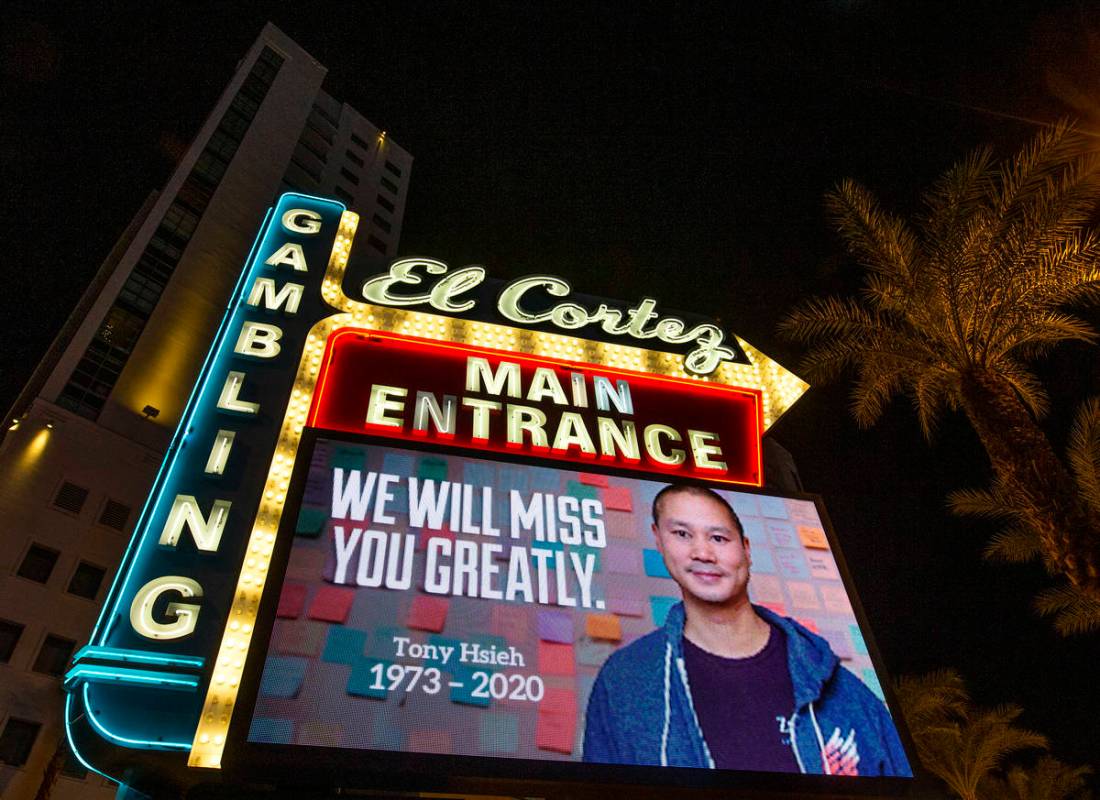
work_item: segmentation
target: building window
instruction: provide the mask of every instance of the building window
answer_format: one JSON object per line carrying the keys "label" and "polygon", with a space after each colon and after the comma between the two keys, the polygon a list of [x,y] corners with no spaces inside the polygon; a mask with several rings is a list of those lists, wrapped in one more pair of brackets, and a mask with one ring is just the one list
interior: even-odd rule
{"label": "building window", "polygon": [[346,152],[346,156],[351,162],[359,167],[365,167],[365,161],[351,150],[347,148]]}
{"label": "building window", "polygon": [[360,137],[355,134],[356,133],[351,133],[350,138],[352,143],[356,145],[364,150],[369,150],[370,146],[367,142]]}
{"label": "building window", "polygon": [[61,637],[49,634],[44,641],[32,667],[33,671],[53,676],[61,676],[64,672],[75,648],[75,642]]}
{"label": "building window", "polygon": [[98,523],[107,527],[120,531],[124,531],[131,511],[130,507],[120,502],[108,499],[105,504],[98,519]]}
{"label": "building window", "polygon": [[395,205],[390,201],[381,195],[377,195],[377,202],[379,206],[392,213],[395,209]]}
{"label": "building window", "polygon": [[87,599],[95,599],[105,575],[105,569],[81,560],[70,581],[67,592]]}
{"label": "building window", "polygon": [[58,559],[59,555],[58,551],[33,543],[25,555],[16,575],[43,584],[47,582]]}
{"label": "building window", "polygon": [[295,166],[306,175],[313,179],[316,182],[320,182],[321,178],[321,170],[307,164],[295,153],[291,159],[291,164]]}
{"label": "building window", "polygon": [[390,161],[386,160],[384,164],[385,169],[392,173],[394,175],[399,178],[402,176],[402,170]]}
{"label": "building window", "polygon": [[342,167],[340,171],[341,176],[347,180],[354,185],[358,185],[359,181],[359,177],[350,171],[346,168]]}
{"label": "building window", "polygon": [[75,755],[69,747],[67,741],[63,738],[59,746],[64,748],[65,757],[60,770],[60,774],[65,777],[76,780],[84,780],[88,774],[88,770],[83,764]]}
{"label": "building window", "polygon": [[385,242],[372,234],[368,236],[367,243],[382,253],[385,254],[387,250],[387,246]]}
{"label": "building window", "polygon": [[20,638],[24,630],[24,626],[20,624],[6,620],[0,620],[0,663],[8,663],[12,656]]}
{"label": "building window", "polygon": [[87,498],[89,493],[88,489],[69,482],[64,482],[59,489],[53,501],[54,506],[63,510],[76,514],[80,513]]}
{"label": "building window", "polygon": [[351,204],[354,200],[353,195],[338,185],[334,187],[334,192],[341,200],[347,204]]}
{"label": "building window", "polygon": [[376,213],[372,218],[374,222],[379,228],[388,233],[392,231],[392,226],[390,222],[380,215]]}
{"label": "building window", "polygon": [[399,187],[394,183],[385,177],[382,177],[380,180],[381,185],[395,195],[399,193]]}
{"label": "building window", "polygon": [[19,767],[25,764],[30,755],[41,726],[37,723],[15,718],[9,718],[0,737],[0,762],[14,767]]}

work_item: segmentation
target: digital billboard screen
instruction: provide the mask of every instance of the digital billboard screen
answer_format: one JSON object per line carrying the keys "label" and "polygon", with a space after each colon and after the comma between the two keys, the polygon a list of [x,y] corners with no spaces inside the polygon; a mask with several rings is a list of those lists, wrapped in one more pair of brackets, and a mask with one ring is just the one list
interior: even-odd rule
{"label": "digital billboard screen", "polygon": [[670,479],[481,453],[474,455],[324,431],[308,431],[289,503],[285,577],[268,610],[269,646],[255,677],[255,704],[243,738],[250,747],[281,746],[523,761],[538,775],[590,776],[614,764],[621,776],[664,767],[720,771],[728,777],[758,772],[905,779],[912,771],[884,698],[882,683],[816,501]]}

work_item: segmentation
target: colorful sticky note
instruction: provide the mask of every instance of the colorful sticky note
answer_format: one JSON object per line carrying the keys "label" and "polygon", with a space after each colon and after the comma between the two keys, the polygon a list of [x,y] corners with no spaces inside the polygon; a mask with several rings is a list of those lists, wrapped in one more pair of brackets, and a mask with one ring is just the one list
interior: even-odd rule
{"label": "colorful sticky note", "polygon": [[305,547],[291,548],[291,553],[286,573],[286,578],[301,580],[314,581],[322,574],[326,556],[325,551],[319,548]]}
{"label": "colorful sticky note", "polygon": [[642,553],[638,548],[629,545],[609,544],[605,552],[605,560],[607,571],[613,573],[633,575],[641,575],[643,570]]}
{"label": "colorful sticky note", "polygon": [[425,550],[429,541],[436,538],[446,539],[453,542],[455,538],[455,534],[451,532],[448,526],[444,525],[443,529],[435,530],[425,528],[421,529],[418,535],[417,546],[417,550]]}
{"label": "colorful sticky note", "polygon": [[850,601],[844,589],[841,585],[834,585],[824,584],[819,587],[825,604],[826,610],[835,614],[851,614],[852,612]]}
{"label": "colorful sticky note", "polygon": [[616,649],[616,644],[608,641],[597,641],[583,636],[576,644],[576,661],[578,665],[597,667],[602,665]]}
{"label": "colorful sticky note", "polygon": [[336,747],[340,746],[342,730],[342,726],[336,723],[315,721],[310,721],[302,723],[298,736],[297,744],[310,746],[331,747]]}
{"label": "colorful sticky note", "polygon": [[796,533],[795,527],[786,521],[769,519],[764,522],[767,531],[769,539],[775,547],[786,548],[795,548],[801,545]]}
{"label": "colorful sticky note", "polygon": [[523,606],[495,605],[492,609],[492,628],[495,633],[505,638],[509,643],[518,645],[528,641],[531,625],[528,608]]}
{"label": "colorful sticky note", "polygon": [[750,598],[756,603],[782,603],[784,599],[782,588],[782,583],[779,578],[773,575],[755,574],[750,578],[749,587]]}
{"label": "colorful sticky note", "polygon": [[572,644],[562,644],[544,641],[540,641],[538,647],[538,669],[544,675],[575,675],[574,649]]}
{"label": "colorful sticky note", "polygon": [[762,516],[777,519],[788,519],[788,513],[785,501],[781,498],[763,495],[757,497]]}
{"label": "colorful sticky note", "polygon": [[364,463],[364,451],[356,448],[349,448],[341,447],[334,450],[330,457],[329,464],[333,469],[340,468],[346,471],[351,470],[362,470]]}
{"label": "colorful sticky note", "polygon": [[815,620],[808,618],[797,618],[796,621],[805,628],[813,633],[818,634],[819,630]]}
{"label": "colorful sticky note", "polygon": [[726,497],[729,501],[734,509],[735,512],[743,522],[745,517],[754,517],[760,514],[756,496],[737,492],[726,493]]}
{"label": "colorful sticky note", "polygon": [[481,685],[483,678],[474,680],[474,671],[485,673],[491,676],[492,670],[480,666],[476,669],[459,664],[453,665],[448,668],[449,677],[447,681],[450,700],[455,703],[480,707],[489,707],[491,698],[488,692],[481,691],[475,696],[474,689],[484,689]]}
{"label": "colorful sticky note", "polygon": [[490,753],[515,753],[518,749],[519,738],[518,731],[518,716],[498,711],[494,713],[485,712],[479,715],[479,748],[481,752]]}
{"label": "colorful sticky note", "polygon": [[806,560],[802,550],[776,549],[773,553],[781,575],[787,578],[804,579],[809,578],[809,572]]}
{"label": "colorful sticky note", "polygon": [[864,668],[861,672],[863,682],[873,693],[877,695],[880,700],[885,700],[884,695],[880,680],[872,668]]}
{"label": "colorful sticky note", "polygon": [[[496,466],[490,463],[479,461],[467,461],[463,463],[463,482],[476,487],[489,486],[494,485],[496,476]],[[475,491],[475,496],[481,493]]]}
{"label": "colorful sticky note", "polygon": [[[387,694],[386,687],[388,683],[385,678],[385,672],[388,666],[394,663],[392,660],[368,657],[357,660],[352,666],[345,691],[350,695],[370,697],[377,699],[385,699]],[[381,674],[374,668],[382,664]]]}
{"label": "colorful sticky note", "polygon": [[536,729],[536,748],[567,754],[572,754],[577,719],[576,698],[572,690],[553,688],[548,688],[539,706]]}
{"label": "colorful sticky note", "polygon": [[[414,459],[412,456],[393,452],[386,452],[383,458],[382,472],[386,474],[393,475],[404,478],[414,475]],[[391,488],[396,488],[396,484],[391,484]]]}
{"label": "colorful sticky note", "polygon": [[761,603],[760,605],[770,610],[779,616],[784,617],[788,615],[788,613],[785,605],[781,603]]}
{"label": "colorful sticky note", "polygon": [[795,500],[787,498],[786,503],[789,514],[791,520],[809,525],[815,527],[820,527],[821,523],[815,506],[813,501]]}
{"label": "colorful sticky note", "polygon": [[313,619],[331,622],[341,623],[345,622],[355,596],[355,590],[331,586],[323,586],[317,590],[309,610],[309,617]]}
{"label": "colorful sticky note", "polygon": [[797,531],[798,535],[804,547],[815,549],[828,550],[829,546],[824,530],[818,527],[803,525],[797,525]]}
{"label": "colorful sticky note", "polygon": [[812,583],[804,581],[788,581],[786,584],[787,590],[791,600],[792,607],[796,609],[818,610],[822,607],[815,588]]}
{"label": "colorful sticky note", "polygon": [[405,726],[394,725],[392,717],[385,714],[379,714],[374,716],[371,727],[371,746],[376,749],[399,751],[405,751]]}
{"label": "colorful sticky note", "polygon": [[599,493],[598,489],[594,486],[582,481],[570,480],[566,482],[565,493],[578,499],[598,499]]}
{"label": "colorful sticky note", "polygon": [[304,584],[285,583],[281,590],[276,614],[278,618],[294,619],[300,616],[304,607],[307,592],[307,588]]}
{"label": "colorful sticky note", "polygon": [[859,655],[868,655],[868,650],[862,633],[857,624],[850,624],[848,627],[850,633],[854,648]]}
{"label": "colorful sticky note", "polygon": [[352,664],[363,657],[368,633],[364,631],[339,625],[334,625],[329,627],[327,638],[322,658],[324,662]]}
{"label": "colorful sticky note", "polygon": [[751,548],[751,574],[775,574],[776,568],[771,549],[765,545]]}
{"label": "colorful sticky note", "polygon": [[834,653],[841,659],[850,660],[855,657],[855,652],[847,631],[840,628],[821,628],[819,632],[829,643]]}
{"label": "colorful sticky note", "polygon": [[661,554],[658,550],[648,548],[643,551],[643,561],[645,574],[650,577],[667,578],[671,579],[671,575],[668,572]]}
{"label": "colorful sticky note", "polygon": [[612,641],[622,641],[622,630],[619,618],[613,614],[604,614],[590,613],[586,615],[585,632],[590,638]]}
{"label": "colorful sticky note", "polygon": [[304,658],[285,656],[271,656],[265,663],[260,686],[260,694],[265,697],[288,698],[296,697],[300,689],[305,676],[308,660]]}
{"label": "colorful sticky note", "polygon": [[293,721],[289,719],[281,719],[256,717],[252,720],[247,741],[265,744],[291,744],[293,739]]}
{"label": "colorful sticky note", "polygon": [[450,602],[446,599],[419,595],[413,599],[406,621],[406,627],[438,633],[442,631],[445,625]]}
{"label": "colorful sticky note", "polygon": [[574,628],[572,615],[566,612],[552,611],[537,611],[537,632],[540,640],[566,644],[571,644],[574,639]]}
{"label": "colorful sticky note", "polygon": [[297,521],[295,531],[297,535],[309,537],[315,537],[319,535],[324,524],[328,518],[328,511],[322,508],[301,507]]}
{"label": "colorful sticky note", "polygon": [[742,525],[744,535],[753,545],[765,545],[765,530],[763,521],[755,517],[740,517],[740,521]]}
{"label": "colorful sticky note", "polygon": [[408,736],[408,751],[413,752],[444,754],[449,754],[453,752],[452,736],[449,731],[441,730],[411,730]]}
{"label": "colorful sticky note", "polygon": [[275,649],[278,654],[316,657],[320,651],[326,636],[327,624],[306,620],[278,622],[275,629]]}
{"label": "colorful sticky note", "polygon": [[606,604],[608,610],[617,615],[631,617],[640,617],[645,615],[645,605],[643,601],[635,599],[616,597],[607,598]]}
{"label": "colorful sticky note", "polygon": [[839,573],[831,554],[826,551],[809,551],[806,555],[810,570],[810,574],[814,578],[830,580],[839,580]]}
{"label": "colorful sticky note", "polygon": [[390,626],[382,626],[372,629],[367,641],[366,656],[380,658],[396,657],[396,645],[394,641],[396,637],[410,637],[410,631],[402,627]]}
{"label": "colorful sticky note", "polygon": [[669,611],[680,599],[664,596],[651,596],[649,599],[654,625],[657,627],[663,627]]}
{"label": "colorful sticky note", "polygon": [[597,487],[605,487],[609,486],[609,478],[605,475],[589,473],[581,473],[579,476],[580,482],[587,485]]}
{"label": "colorful sticky note", "polygon": [[417,477],[422,480],[446,481],[448,474],[447,462],[443,459],[427,457],[421,457],[417,465]]}
{"label": "colorful sticky note", "polygon": [[610,486],[601,490],[602,501],[605,509],[628,512],[632,512],[634,507],[632,488],[625,486],[612,487]]}

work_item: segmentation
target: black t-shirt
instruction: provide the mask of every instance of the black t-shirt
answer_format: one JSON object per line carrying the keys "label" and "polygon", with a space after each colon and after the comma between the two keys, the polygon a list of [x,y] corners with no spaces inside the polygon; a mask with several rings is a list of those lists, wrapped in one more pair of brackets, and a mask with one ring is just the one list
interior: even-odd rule
{"label": "black t-shirt", "polygon": [[726,658],[708,653],[684,638],[684,658],[695,711],[708,747],[717,767],[721,769],[779,772],[800,772],[792,751],[788,723],[794,704],[792,683],[787,662],[786,634],[770,624],[771,634],[763,650],[753,656],[737,659]]}

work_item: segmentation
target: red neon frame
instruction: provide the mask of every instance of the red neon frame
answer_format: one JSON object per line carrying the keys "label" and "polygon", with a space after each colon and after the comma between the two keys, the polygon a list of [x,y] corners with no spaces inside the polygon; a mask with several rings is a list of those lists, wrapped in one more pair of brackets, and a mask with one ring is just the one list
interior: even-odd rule
{"label": "red neon frame", "polygon": [[[762,486],[763,478],[761,437],[763,429],[762,392],[756,389],[678,378],[594,364],[351,327],[337,329],[328,338],[307,421],[309,426],[327,430],[374,434],[401,440],[438,441],[442,447],[459,446],[500,453],[524,452],[543,458],[577,464],[611,463],[639,472],[682,476],[739,485]],[[687,442],[675,443],[689,452],[685,464],[670,468],[649,459],[641,442],[642,461],[586,455],[571,448],[563,451],[531,445],[508,445],[503,439],[475,440],[468,429],[466,415],[459,414],[458,434],[447,436],[434,431],[419,435],[408,429],[366,425],[364,414],[371,384],[397,385],[409,390],[409,404],[416,390],[460,396],[464,395],[466,358],[471,355],[519,363],[524,385],[535,367],[552,367],[584,374],[589,381],[593,375],[629,380],[635,411],[633,418],[640,438],[643,426],[658,422],[676,428],[682,435],[690,428],[700,428],[720,434],[727,471],[694,468]],[[551,415],[564,410],[551,404],[515,399],[517,403],[537,406]],[[591,418],[596,410],[570,408]]]}

